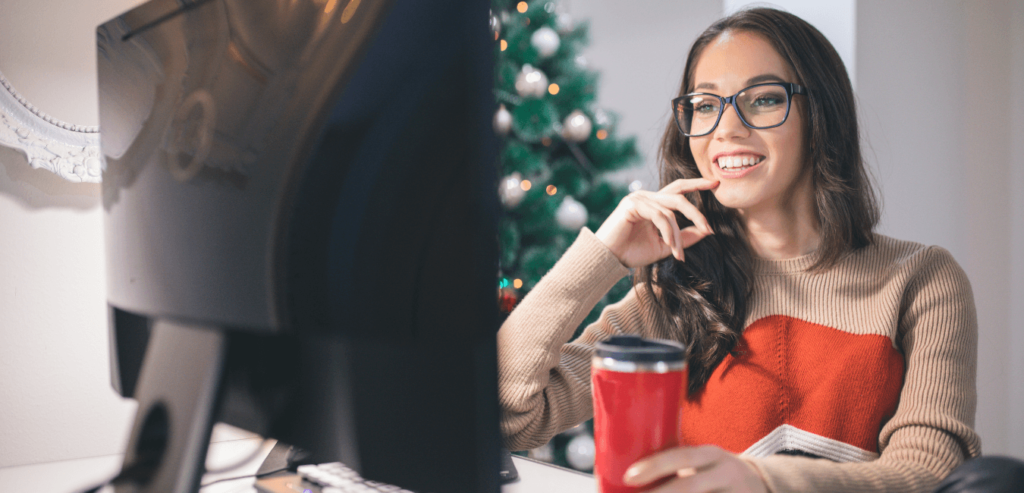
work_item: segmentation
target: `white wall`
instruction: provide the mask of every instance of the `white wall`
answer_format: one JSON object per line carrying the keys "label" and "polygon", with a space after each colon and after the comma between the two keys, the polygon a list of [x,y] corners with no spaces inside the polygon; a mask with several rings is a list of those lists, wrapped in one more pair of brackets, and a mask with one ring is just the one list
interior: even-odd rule
{"label": "white wall", "polygon": [[1007,351],[1011,355],[1009,368],[1008,419],[1007,440],[1011,445],[1010,452],[1019,457],[1024,456],[1024,418],[1024,386],[1020,382],[1024,372],[1024,342],[1024,254],[1024,207],[1024,137],[1024,92],[1024,8],[1019,4],[1013,8],[1011,24],[1011,83],[1007,101],[1011,106],[1010,134],[1011,138],[1010,187],[1012,191],[1010,214],[1013,222],[1011,227],[1010,292],[1010,322],[1007,328],[1010,336]]}
{"label": "white wall", "polygon": [[[135,404],[116,395],[109,383],[102,220],[98,184],[71,184],[46,171],[31,169],[20,152],[0,146],[0,270],[0,467],[119,453],[124,447]],[[83,125],[97,125],[94,26],[141,2],[137,0],[5,0],[0,18],[0,70],[29,101],[56,118]]]}

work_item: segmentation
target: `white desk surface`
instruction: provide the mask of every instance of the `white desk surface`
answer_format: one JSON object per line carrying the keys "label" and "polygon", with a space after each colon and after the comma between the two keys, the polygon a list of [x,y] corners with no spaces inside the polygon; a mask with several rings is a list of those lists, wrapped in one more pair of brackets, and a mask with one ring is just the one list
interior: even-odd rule
{"label": "white desk surface", "polygon": [[[0,491],[7,492],[56,493],[79,493],[113,476],[119,471],[123,455],[111,455],[30,465],[0,468]],[[218,474],[206,474],[201,483],[206,484],[217,479],[244,476],[240,479],[214,484],[201,489],[201,493],[255,493],[253,476],[274,445],[274,440],[266,441],[240,430],[236,432],[222,430],[215,434],[208,453],[208,467],[213,468],[229,465],[247,457],[253,456],[247,463],[229,472]],[[596,482],[592,476],[519,457],[512,457],[519,474],[519,479],[502,487],[501,493],[597,493]],[[105,488],[100,493],[112,493],[112,488]]]}

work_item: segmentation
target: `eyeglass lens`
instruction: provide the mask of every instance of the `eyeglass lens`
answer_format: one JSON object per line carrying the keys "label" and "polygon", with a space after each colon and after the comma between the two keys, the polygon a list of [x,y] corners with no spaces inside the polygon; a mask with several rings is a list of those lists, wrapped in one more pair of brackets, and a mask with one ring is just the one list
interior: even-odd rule
{"label": "eyeglass lens", "polygon": [[[736,96],[736,108],[748,125],[757,128],[764,128],[779,125],[785,120],[788,107],[788,95],[784,87],[773,85],[764,85],[747,88]],[[713,95],[697,93],[687,96],[678,102],[675,112],[684,133],[699,136],[710,132],[715,126],[722,111],[722,99]]]}

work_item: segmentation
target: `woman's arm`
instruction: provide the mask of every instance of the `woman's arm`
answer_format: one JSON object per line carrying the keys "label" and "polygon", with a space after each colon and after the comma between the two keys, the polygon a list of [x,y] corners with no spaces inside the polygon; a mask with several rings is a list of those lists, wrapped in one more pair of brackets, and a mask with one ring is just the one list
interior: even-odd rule
{"label": "woman's arm", "polygon": [[556,264],[510,314],[498,333],[499,399],[501,410],[501,427],[506,447],[512,450],[522,450],[542,445],[554,435],[589,418],[592,413],[590,386],[590,361],[592,345],[614,333],[635,330],[629,320],[629,313],[635,309],[632,292],[623,300],[605,309],[599,320],[586,329],[586,337],[573,344],[565,344],[599,300],[623,277],[630,271],[585,227],[576,240]]}

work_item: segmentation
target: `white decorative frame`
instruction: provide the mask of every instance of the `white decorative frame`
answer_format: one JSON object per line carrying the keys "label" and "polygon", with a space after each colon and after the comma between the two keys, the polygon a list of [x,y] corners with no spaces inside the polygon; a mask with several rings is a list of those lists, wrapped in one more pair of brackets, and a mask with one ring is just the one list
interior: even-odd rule
{"label": "white decorative frame", "polygon": [[99,149],[99,128],[95,126],[83,126],[71,124],[58,120],[37,109],[15,90],[6,78],[0,72],[0,140],[0,145],[21,149],[32,167],[47,169],[70,181],[99,183],[101,179],[102,160]]}

